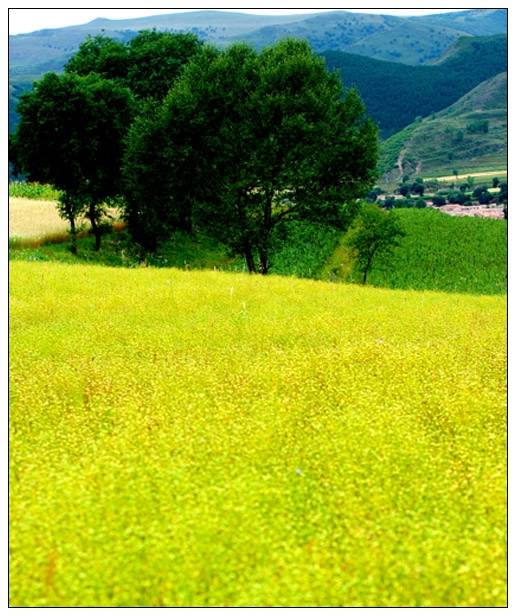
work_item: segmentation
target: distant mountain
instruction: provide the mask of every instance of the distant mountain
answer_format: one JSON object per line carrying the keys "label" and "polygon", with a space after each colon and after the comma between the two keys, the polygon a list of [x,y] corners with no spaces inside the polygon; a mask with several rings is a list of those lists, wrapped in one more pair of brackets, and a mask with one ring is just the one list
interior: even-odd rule
{"label": "distant mountain", "polygon": [[418,117],[424,117],[445,108],[453,103],[481,82],[499,73],[507,70],[507,37],[502,35],[488,37],[465,37],[457,41],[453,49],[442,63],[433,65],[410,66],[392,62],[386,62],[337,51],[330,51],[322,54],[329,68],[340,72],[345,87],[356,86],[366,105],[368,113],[379,124],[382,136],[386,138],[410,124]]}
{"label": "distant mountain", "polygon": [[429,26],[423,22],[414,22],[405,20],[389,30],[379,32],[364,38],[349,46],[344,50],[350,53],[358,54],[377,59],[398,62],[413,65],[425,64],[440,58],[445,51],[460,37],[467,33],[441,26]]}
{"label": "distant mountain", "polygon": [[9,36],[9,78],[15,78],[31,76],[35,78],[50,70],[61,71],[68,58],[75,53],[83,40],[89,35],[95,36],[102,33],[118,40],[126,41],[133,37],[139,30],[155,28],[161,30],[195,32],[201,39],[210,41],[216,44],[226,44],[255,30],[270,24],[284,24],[304,19],[307,15],[279,15],[275,16],[213,11],[206,10],[122,20],[96,19],[86,24],[54,29],[47,29],[25,34]]}
{"label": "distant mountain", "polygon": [[507,73],[503,72],[481,83],[449,107],[418,122],[413,123],[383,143],[380,164],[381,169],[385,175],[385,179],[398,180],[405,174],[414,175],[452,175],[455,169],[460,173],[489,169],[506,169],[507,161]]}
{"label": "distant mountain", "polygon": [[404,18],[387,15],[364,14],[345,11],[335,11],[313,15],[255,15],[235,12],[197,11],[124,20],[96,19],[86,24],[56,29],[48,29],[9,37],[9,78],[36,77],[50,70],[60,71],[87,35],[104,34],[120,40],[127,40],[143,29],[152,29],[195,32],[201,39],[223,46],[240,39],[260,48],[286,36],[305,37],[316,51],[341,50],[386,60],[418,65],[436,59],[460,36],[471,34],[493,35],[507,33],[507,11],[503,9],[494,10],[482,9],[458,13]]}
{"label": "distant mountain", "polygon": [[[454,66],[453,79],[459,79],[456,85],[448,79],[437,80],[440,90],[426,88],[436,83],[432,78],[425,84],[427,66],[403,66],[442,61],[446,65],[450,60],[450,51],[461,37],[477,33],[488,34],[507,33],[507,11],[503,9],[481,9],[477,10],[409,18],[338,11],[308,15],[258,15],[220,11],[195,11],[123,20],[96,19],[86,24],[70,27],[44,30],[9,37],[9,125],[12,130],[17,120],[15,109],[20,94],[30,88],[33,81],[49,71],[60,72],[87,35],[103,34],[122,41],[130,40],[139,30],[154,28],[161,30],[194,32],[202,39],[221,46],[237,41],[245,41],[260,48],[288,35],[307,39],[317,52],[336,50],[352,52],[353,56],[325,54],[330,64],[343,70],[345,83],[357,83],[372,114],[380,122],[384,136],[391,134],[412,121],[416,115],[424,115],[448,105],[480,81],[506,69],[499,62],[499,53],[495,50],[492,70],[476,75],[476,67],[466,63],[464,69]],[[481,42],[475,42],[487,53],[493,51]],[[369,57],[388,60],[382,64],[375,64]],[[463,52],[458,49],[460,63],[462,53],[469,57],[474,51]],[[485,67],[489,58],[480,58],[480,67]],[[416,86],[423,88],[421,96],[414,92]],[[467,70],[473,70],[474,75],[462,76]],[[407,101],[390,99],[406,96],[407,91]]]}
{"label": "distant mountain", "polygon": [[454,29],[475,36],[484,36],[507,32],[507,9],[475,9],[458,12],[413,17],[409,19],[415,23],[421,22],[427,26],[436,26]]}

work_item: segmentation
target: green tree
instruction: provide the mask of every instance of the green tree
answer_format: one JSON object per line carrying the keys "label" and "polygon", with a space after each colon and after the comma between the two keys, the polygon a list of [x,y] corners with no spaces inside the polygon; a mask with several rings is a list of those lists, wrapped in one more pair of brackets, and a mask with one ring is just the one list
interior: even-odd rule
{"label": "green tree", "polygon": [[497,197],[498,202],[503,204],[507,204],[508,200],[508,185],[505,181],[499,184],[500,190]]}
{"label": "green tree", "polygon": [[461,205],[465,204],[468,200],[468,198],[464,192],[459,190],[460,191],[451,191],[448,195],[448,201],[451,203],[455,203]]}
{"label": "green tree", "polygon": [[193,33],[182,33],[159,32],[155,30],[147,30],[139,33],[125,44],[103,35],[87,38],[81,45],[78,51],[66,64],[65,71],[84,76],[94,73],[110,79],[118,79],[122,85],[129,87],[135,96],[142,100],[150,99],[161,100],[165,97],[183,66],[200,50],[202,43]]}
{"label": "green tree", "polygon": [[423,182],[420,178],[416,178],[416,181],[412,184],[411,188],[411,192],[415,193],[414,194],[422,196],[423,195],[425,190],[425,186]]}
{"label": "green tree", "polygon": [[127,50],[129,60],[126,84],[136,96],[142,99],[150,98],[160,100],[164,98],[177,78],[183,66],[201,50],[202,42],[192,33],[182,33],[158,32],[155,29],[141,32],[128,43]]}
{"label": "green tree", "polygon": [[494,177],[492,180],[492,186],[493,188],[497,188],[499,186],[500,182],[500,181],[498,177]]}
{"label": "green tree", "polygon": [[444,196],[440,195],[435,195],[432,199],[432,203],[437,206],[444,206],[446,203],[446,199]]}
{"label": "green tree", "polygon": [[101,221],[106,200],[120,193],[120,170],[124,139],[134,116],[134,101],[130,92],[113,81],[104,79],[94,74],[84,77],[72,74],[57,75],[50,72],[36,83],[32,91],[22,96],[19,106],[20,122],[12,141],[11,154],[16,171],[25,173],[30,181],[37,181],[51,184],[63,193],[60,209],[61,215],[70,222],[72,237],[72,250],[75,250],[75,221],[78,215],[83,214],[89,219],[95,238],[96,249],[100,249],[101,237]]}
{"label": "green tree", "polygon": [[[205,228],[235,252],[244,255],[250,272],[259,271],[265,275],[269,269],[272,232],[278,223],[296,219],[308,219],[346,228],[355,213],[357,198],[365,196],[374,183],[377,154],[377,128],[366,116],[364,107],[356,91],[352,90],[343,95],[342,84],[336,75],[328,72],[323,63],[302,40],[284,40],[260,53],[242,43],[222,51],[207,46],[190,61],[170,91],[162,107],[152,119],[136,123],[129,137],[125,168],[127,208],[130,232],[136,237],[142,227],[150,231],[154,224],[170,223],[190,210],[194,224]],[[140,195],[156,189],[154,174],[147,174],[157,158],[163,172],[157,192],[165,198],[148,200],[143,207]],[[163,147],[155,145],[155,137],[161,135]],[[145,248],[152,249],[153,241],[148,236]],[[164,229],[155,228],[154,236],[162,234]],[[176,210],[162,216],[166,209]]]}
{"label": "green tree", "polygon": [[363,204],[346,237],[346,242],[355,253],[355,264],[362,277],[362,283],[365,284],[375,259],[380,254],[386,254],[399,244],[400,239],[405,235],[394,212],[387,212],[372,204]]}
{"label": "green tree", "polygon": [[400,185],[398,191],[400,195],[405,196],[410,196],[410,194],[411,186],[408,184],[404,184],[404,183]]}
{"label": "green tree", "polygon": [[107,79],[115,79],[126,80],[130,62],[127,47],[122,43],[104,35],[98,35],[94,37],[89,36],[82,42],[78,50],[68,61],[65,66],[65,72],[85,76],[91,73],[95,73]]}

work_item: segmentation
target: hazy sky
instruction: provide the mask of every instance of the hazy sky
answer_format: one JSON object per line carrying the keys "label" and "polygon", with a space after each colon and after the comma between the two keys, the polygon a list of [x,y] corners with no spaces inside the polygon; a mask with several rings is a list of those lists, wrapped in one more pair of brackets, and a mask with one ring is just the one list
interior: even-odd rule
{"label": "hazy sky", "polygon": [[[45,28],[57,28],[67,26],[84,24],[98,17],[114,19],[120,19],[195,10],[200,10],[192,7],[192,3],[183,2],[191,8],[176,9],[164,8],[147,9],[115,8],[87,8],[75,9],[63,8],[55,9],[9,8],[9,34],[16,34],[33,31]],[[237,3],[227,1],[222,4],[229,8],[219,10],[237,11],[260,14],[275,14],[314,13],[335,10],[340,7],[357,12],[379,13],[402,16],[407,15],[416,15],[447,12],[469,8],[474,8],[475,2],[470,2],[467,7],[460,9],[450,9],[446,8],[436,9],[388,9],[348,8],[343,6],[342,2],[325,2],[325,9],[288,8],[284,9],[246,9],[236,8]],[[204,8],[209,8],[209,2],[197,3]],[[303,2],[299,1],[294,3],[283,2],[283,4],[295,4],[302,6]],[[452,6],[460,6],[461,2],[455,2]],[[260,2],[254,2],[255,6],[259,6]],[[377,5],[382,3],[377,1]],[[84,2],[80,4],[88,4]]]}

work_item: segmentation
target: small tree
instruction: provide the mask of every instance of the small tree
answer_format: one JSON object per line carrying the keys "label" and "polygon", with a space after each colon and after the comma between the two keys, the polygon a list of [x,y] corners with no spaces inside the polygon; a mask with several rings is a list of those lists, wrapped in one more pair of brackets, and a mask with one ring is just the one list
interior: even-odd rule
{"label": "small tree", "polygon": [[432,199],[432,203],[436,206],[441,207],[439,206],[444,206],[446,203],[446,199],[444,196],[440,195],[435,195]]}
{"label": "small tree", "polygon": [[411,192],[420,196],[422,196],[423,195],[425,190],[425,186],[422,180],[420,181],[419,182],[417,178],[416,181],[412,184],[411,188]]}
{"label": "small tree", "polygon": [[380,254],[388,254],[394,247],[398,246],[401,238],[405,235],[396,216],[393,212],[387,212],[372,204],[364,204],[361,208],[347,235],[346,242],[355,251],[356,265],[362,276],[362,283],[365,284],[375,258]]}
{"label": "small tree", "polygon": [[506,182],[502,182],[499,186],[500,186],[500,191],[498,194],[497,199],[498,203],[503,204],[507,204],[508,200],[508,185]]}
{"label": "small tree", "polygon": [[500,181],[498,177],[494,177],[492,180],[492,186],[493,188],[497,188],[499,186],[500,182]]}
{"label": "small tree", "polygon": [[455,203],[461,205],[465,204],[468,199],[464,192],[459,190],[460,191],[453,191],[448,194],[448,201],[451,203]]}
{"label": "small tree", "polygon": [[387,197],[381,202],[380,203],[381,207],[386,210],[390,210],[396,207],[396,204],[398,200],[394,197]]}

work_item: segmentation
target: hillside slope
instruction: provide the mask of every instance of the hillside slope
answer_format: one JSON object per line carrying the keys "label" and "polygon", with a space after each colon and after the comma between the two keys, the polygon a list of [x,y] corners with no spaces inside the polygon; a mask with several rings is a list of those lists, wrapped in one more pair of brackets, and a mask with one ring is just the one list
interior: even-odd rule
{"label": "hillside slope", "polygon": [[[405,174],[430,175],[452,175],[454,170],[462,173],[492,169],[507,169],[507,73],[503,72],[481,83],[449,107],[439,112],[409,126],[383,143],[381,149],[380,168],[383,173],[398,178]],[[401,163],[403,173],[398,169]]]}
{"label": "hillside slope", "polygon": [[335,51],[329,51],[322,54],[329,68],[339,71],[345,87],[356,86],[365,102],[368,112],[379,125],[383,137],[388,137],[411,123],[418,117],[423,117],[442,110],[455,102],[478,84],[487,79],[507,70],[507,37],[502,35],[488,37],[466,37],[458,40],[446,60],[437,65],[410,66],[367,58],[362,56]]}
{"label": "hillside slope", "polygon": [[428,26],[437,26],[460,30],[474,36],[484,36],[507,32],[508,20],[508,13],[507,9],[473,9],[457,12],[452,12],[411,17],[410,20],[416,23],[423,23]]}
{"label": "hillside slope", "polygon": [[452,606],[504,606],[506,598],[506,298],[391,291],[284,278],[143,268],[127,269],[12,262],[10,274],[10,606]]}

